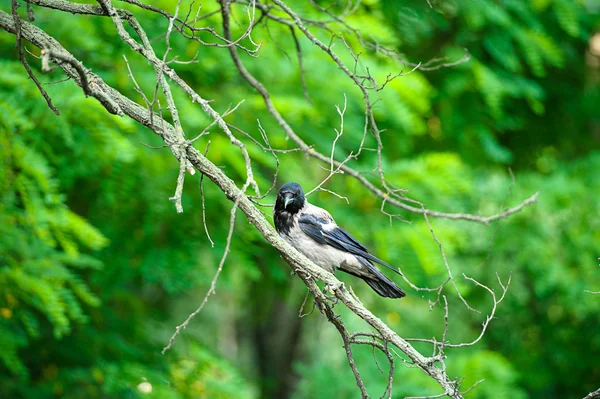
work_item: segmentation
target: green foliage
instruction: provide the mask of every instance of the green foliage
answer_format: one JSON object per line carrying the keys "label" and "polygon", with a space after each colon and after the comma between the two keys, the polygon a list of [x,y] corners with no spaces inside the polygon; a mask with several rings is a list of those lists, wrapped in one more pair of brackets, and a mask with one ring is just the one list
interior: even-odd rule
{"label": "green foliage", "polygon": [[108,246],[108,240],[94,227],[67,207],[54,172],[47,160],[48,153],[44,154],[45,148],[27,139],[32,136],[45,134],[27,117],[29,109],[17,106],[23,103],[22,94],[9,89],[13,86],[26,85],[27,79],[17,72],[18,65],[4,63],[4,69],[8,72],[3,77],[0,107],[8,118],[4,118],[0,126],[2,189],[0,193],[0,236],[0,283],[2,294],[0,301],[3,318],[1,330],[3,346],[0,357],[8,369],[22,378],[27,378],[28,372],[20,358],[16,355],[18,348],[28,344],[30,339],[37,339],[41,336],[40,325],[49,322],[53,336],[59,339],[70,333],[73,323],[84,323],[88,320],[81,306],[99,306],[99,299],[89,288],[87,283],[82,279],[80,270],[98,269],[100,265],[97,260],[80,252],[88,250],[96,251]]}
{"label": "green foliage", "polygon": [[[3,381],[0,396],[20,395],[29,398],[45,398],[51,395],[85,398],[107,395],[114,397],[136,397],[142,393],[138,387],[144,377],[153,387],[153,397],[196,398],[199,392],[210,397],[229,397],[231,391],[248,391],[247,397],[253,397],[252,385],[239,376],[235,368],[209,354],[200,347],[193,350],[195,361],[192,365],[175,355],[170,364],[154,349],[146,349],[156,341],[145,333],[147,326],[121,327],[131,321],[131,312],[148,313],[138,295],[144,296],[160,308],[170,294],[179,294],[208,280],[215,268],[178,267],[196,259],[198,264],[214,265],[216,255],[206,249],[198,257],[200,231],[192,231],[201,219],[178,222],[172,213],[171,223],[160,216],[173,210],[166,190],[158,190],[161,184],[141,186],[170,165],[170,155],[164,152],[155,156],[132,140],[137,127],[130,121],[106,116],[101,106],[92,100],[81,101],[77,87],[59,87],[51,91],[61,111],[61,118],[52,117],[45,104],[38,101],[36,89],[29,86],[18,62],[4,62],[5,73],[0,82],[0,107],[8,118],[2,119],[0,134],[2,188],[0,206],[0,314],[1,360],[7,371],[20,379],[13,382]],[[171,247],[165,238],[178,231],[181,245]],[[121,256],[113,256],[102,250],[116,245]],[[215,209],[214,193],[207,189],[207,201],[212,201],[211,209]],[[140,245],[148,247],[138,255],[129,250]],[[166,174],[163,182],[171,193],[171,176]],[[222,238],[222,231],[212,230],[215,239]],[[44,376],[35,385],[29,383],[37,375]],[[216,379],[215,375],[232,375],[226,379]],[[185,387],[186,378],[197,382]],[[113,224],[118,217],[124,224]],[[150,323],[139,318],[136,323]],[[197,237],[187,241],[182,237]],[[136,237],[132,247],[131,237]]]}
{"label": "green foliage", "polygon": [[[402,39],[401,51],[409,55],[412,61],[426,61],[434,57],[447,56],[451,62],[460,59],[465,47],[471,56],[471,61],[454,68],[427,74],[431,84],[438,89],[434,100],[434,113],[439,119],[429,133],[432,139],[421,143],[423,151],[431,147],[432,141],[438,148],[449,146],[461,152],[470,163],[491,162],[524,166],[532,162],[532,156],[540,143],[560,143],[565,139],[564,131],[558,129],[548,130],[545,126],[572,124],[569,139],[590,144],[585,122],[594,115],[585,108],[595,100],[581,90],[574,92],[572,84],[582,88],[585,83],[585,75],[581,69],[585,44],[593,23],[583,2],[571,1],[483,1],[455,0],[440,2],[430,9],[426,1],[383,0],[381,4],[389,23],[393,25]],[[548,114],[545,104],[555,104],[566,98],[572,106],[567,109],[555,108]],[[527,132],[528,139],[518,139],[520,132]],[[454,104],[459,104],[463,110],[458,116]],[[562,146],[572,156],[575,149]]]}

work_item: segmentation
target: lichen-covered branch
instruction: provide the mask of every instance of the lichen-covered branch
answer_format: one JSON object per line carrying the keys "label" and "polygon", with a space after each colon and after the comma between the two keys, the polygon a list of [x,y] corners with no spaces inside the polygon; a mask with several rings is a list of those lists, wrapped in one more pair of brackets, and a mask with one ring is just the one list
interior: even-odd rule
{"label": "lichen-covered branch", "polygon": [[[137,92],[144,96],[144,107],[107,84],[87,66],[52,37],[34,25],[19,18],[15,7],[12,14],[0,11],[0,29],[15,35],[20,48],[20,40],[26,40],[41,50],[42,70],[49,71],[51,63],[55,64],[82,89],[84,94],[98,100],[109,113],[128,116],[161,137],[180,165],[173,201],[178,212],[183,212],[181,200],[186,172],[199,171],[201,188],[204,177],[212,181],[232,204],[226,245],[209,290],[201,304],[175,331],[164,351],[172,346],[177,336],[203,308],[216,289],[218,278],[224,266],[230,249],[237,210],[241,211],[268,243],[277,249],[296,274],[301,278],[316,301],[317,307],[340,333],[346,356],[362,398],[369,398],[368,393],[353,354],[352,345],[368,345],[384,354],[389,362],[388,384],[383,396],[391,399],[396,350],[401,351],[408,360],[402,360],[418,368],[435,380],[443,392],[439,395],[462,399],[460,381],[449,377],[446,372],[444,349],[474,345],[480,340],[494,316],[497,306],[505,296],[510,280],[505,284],[497,277],[503,292],[498,298],[492,289],[469,277],[463,277],[490,294],[494,302],[492,310],[484,321],[480,335],[468,343],[450,343],[448,339],[448,302],[441,292],[448,283],[452,284],[467,307],[472,309],[459,292],[442,245],[430,224],[428,217],[466,220],[486,224],[518,212],[536,200],[536,194],[515,207],[488,217],[458,213],[446,213],[429,210],[419,203],[404,197],[401,190],[391,188],[385,178],[382,160],[383,143],[372,111],[373,105],[369,94],[383,89],[386,83],[401,75],[389,76],[383,84],[378,84],[371,75],[361,75],[354,69],[347,67],[329,46],[320,41],[307,29],[311,22],[303,18],[281,0],[274,0],[275,6],[253,1],[247,2],[248,26],[240,37],[234,39],[230,29],[230,10],[235,1],[221,0],[222,36],[212,27],[196,26],[204,18],[198,15],[192,20],[179,16],[179,1],[174,15],[136,0],[123,0],[136,7],[162,15],[169,21],[165,39],[167,49],[161,57],[157,55],[142,25],[131,12],[115,7],[111,0],[98,0],[99,5],[78,4],[63,0],[28,0],[32,4],[58,11],[111,19],[119,38],[149,62],[156,76],[154,98],[148,99],[137,84],[128,63],[128,70]],[[432,344],[434,353],[427,357],[415,349],[407,339],[401,337],[361,303],[359,299],[332,274],[318,267],[280,238],[256,203],[263,197],[255,178],[247,145],[256,145],[273,156],[276,164],[273,183],[266,193],[275,187],[279,164],[278,152],[301,151],[321,162],[329,174],[315,189],[324,189],[323,184],[339,172],[350,175],[382,201],[382,212],[386,203],[406,211],[424,215],[434,240],[438,243],[448,278],[437,288],[418,288],[406,278],[413,289],[437,292],[438,302],[443,298],[445,313],[445,329],[441,340],[413,339]],[[329,56],[333,61],[363,92],[366,107],[364,134],[358,150],[340,161],[335,158],[336,143],[343,138],[345,106],[336,108],[341,120],[329,154],[320,153],[298,135],[276,108],[266,87],[248,72],[238,54],[240,50],[253,55],[259,47],[250,50],[240,43],[251,40],[252,29],[262,17],[286,25],[293,35],[299,60],[303,54],[295,31],[300,32]],[[267,133],[257,121],[264,144],[224,120],[225,116],[237,108],[218,113],[205,98],[182,78],[167,60],[171,47],[170,34],[178,34],[207,46],[227,48],[240,75],[261,95],[269,113],[298,148],[280,151],[271,147]],[[238,185],[194,146],[195,141],[216,124],[243,159],[246,171],[246,180]],[[180,87],[212,120],[208,127],[191,140],[186,137],[171,85]],[[366,136],[370,131],[378,142],[376,170],[380,180],[375,184],[347,164],[360,155]],[[350,332],[340,317],[334,313],[331,301],[340,302],[374,329],[374,333]],[[160,89],[173,122],[169,123],[163,116],[157,96]],[[211,34],[217,42],[212,44],[194,35],[201,32]],[[324,294],[316,284],[317,279],[323,281],[334,297]],[[250,187],[256,194],[250,197],[246,192]],[[206,219],[203,215],[206,233],[210,240]],[[278,9],[278,15],[271,13],[272,6]],[[203,191],[201,208],[205,212]],[[250,139],[252,143],[245,141],[241,134]],[[255,16],[255,8],[261,15]]]}

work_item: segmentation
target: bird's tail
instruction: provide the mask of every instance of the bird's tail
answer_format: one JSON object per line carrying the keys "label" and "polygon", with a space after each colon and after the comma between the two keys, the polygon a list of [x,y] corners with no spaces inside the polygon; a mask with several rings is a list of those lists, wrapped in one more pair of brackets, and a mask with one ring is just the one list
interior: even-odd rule
{"label": "bird's tail", "polygon": [[400,288],[393,282],[386,277],[378,276],[374,278],[364,277],[363,279],[368,285],[382,297],[395,298],[401,298],[406,296],[405,292]]}

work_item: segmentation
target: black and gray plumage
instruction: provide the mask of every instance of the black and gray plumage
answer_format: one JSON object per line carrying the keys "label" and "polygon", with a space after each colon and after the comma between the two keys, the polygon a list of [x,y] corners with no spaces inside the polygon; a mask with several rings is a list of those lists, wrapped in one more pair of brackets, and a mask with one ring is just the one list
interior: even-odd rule
{"label": "black and gray plumage", "polygon": [[332,273],[338,269],[362,279],[375,291],[382,297],[395,298],[401,298],[406,295],[399,287],[379,270],[373,263],[374,262],[387,267],[399,274],[398,270],[369,253],[368,249],[360,243],[346,231],[337,225],[331,215],[325,210],[307,202],[301,187],[298,183],[289,182],[283,185],[279,190],[274,210],[274,223],[279,235],[318,266]]}

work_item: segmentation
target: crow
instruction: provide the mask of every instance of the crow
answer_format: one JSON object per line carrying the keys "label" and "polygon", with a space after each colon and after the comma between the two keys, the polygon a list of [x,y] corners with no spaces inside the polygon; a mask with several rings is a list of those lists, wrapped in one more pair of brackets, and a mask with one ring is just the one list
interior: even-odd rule
{"label": "crow", "polygon": [[274,222],[276,229],[280,236],[317,265],[330,272],[340,269],[345,272],[362,279],[376,292],[382,297],[395,298],[401,298],[407,295],[399,287],[379,270],[372,262],[385,266],[399,274],[398,270],[369,253],[368,249],[361,244],[346,231],[337,225],[331,215],[325,210],[308,203],[301,186],[296,183],[288,182],[281,187],[278,193],[274,209]]}

